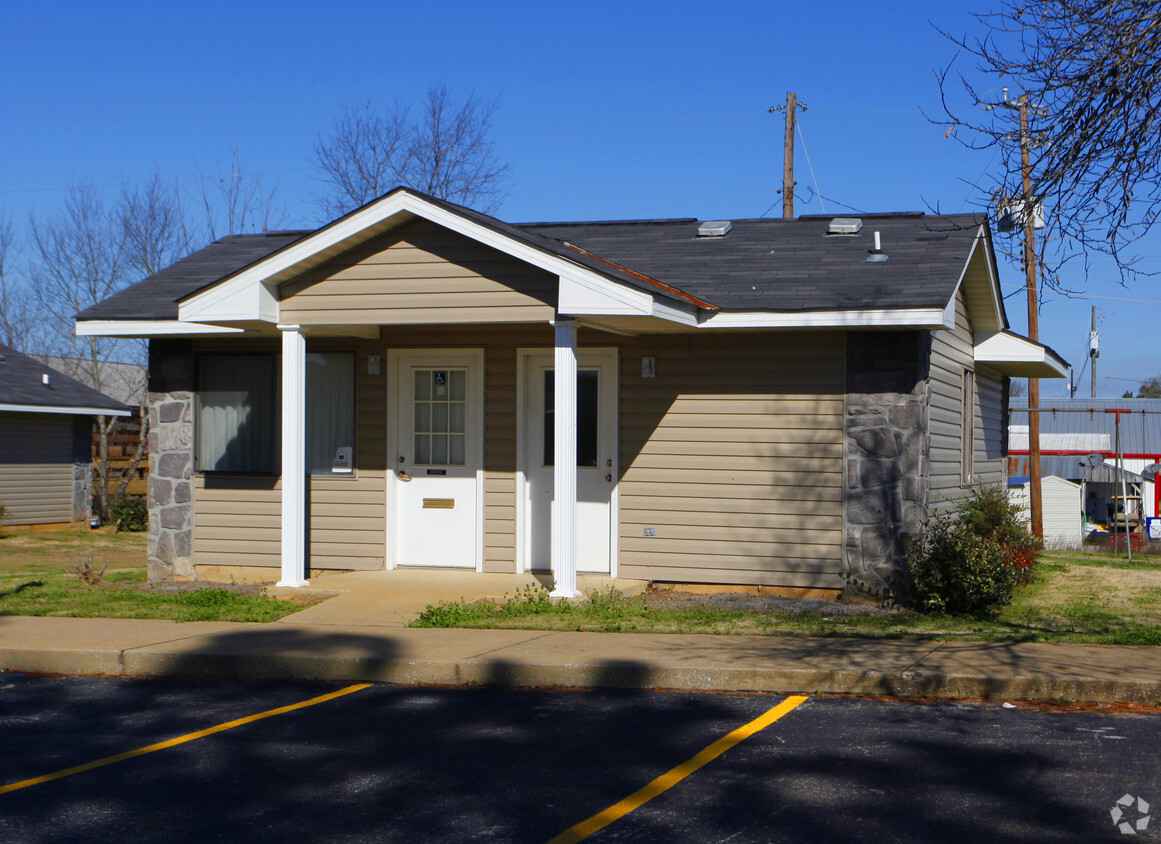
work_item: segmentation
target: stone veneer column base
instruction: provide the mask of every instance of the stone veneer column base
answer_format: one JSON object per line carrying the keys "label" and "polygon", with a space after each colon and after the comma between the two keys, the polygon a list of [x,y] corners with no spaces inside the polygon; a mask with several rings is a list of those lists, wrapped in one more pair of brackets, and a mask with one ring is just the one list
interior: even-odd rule
{"label": "stone veneer column base", "polygon": [[148,546],[148,576],[150,582],[197,579],[192,553],[193,513],[192,477],[193,465],[193,389],[195,374],[194,358],[188,341],[166,340],[150,340],[150,422],[149,445],[151,463],[148,481],[149,533]]}
{"label": "stone veneer column base", "polygon": [[899,594],[906,571],[907,541],[917,536],[927,518],[930,439],[928,432],[928,341],[927,332],[853,332],[848,335],[847,358],[845,511],[846,515],[844,593],[849,597],[889,600]]}

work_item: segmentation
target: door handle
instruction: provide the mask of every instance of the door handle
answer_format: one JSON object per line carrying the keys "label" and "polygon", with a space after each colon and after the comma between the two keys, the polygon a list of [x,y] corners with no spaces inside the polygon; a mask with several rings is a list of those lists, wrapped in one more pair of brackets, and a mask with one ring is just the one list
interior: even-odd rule
{"label": "door handle", "polygon": [[605,481],[611,483],[612,481],[612,477],[611,473],[605,475]]}

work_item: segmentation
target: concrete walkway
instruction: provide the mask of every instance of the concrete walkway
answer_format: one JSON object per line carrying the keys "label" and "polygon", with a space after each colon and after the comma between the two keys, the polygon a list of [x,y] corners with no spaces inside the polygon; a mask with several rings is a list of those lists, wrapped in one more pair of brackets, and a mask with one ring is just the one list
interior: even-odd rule
{"label": "concrete walkway", "polygon": [[[516,576],[447,572],[378,572],[318,578],[311,586],[339,593],[336,597],[273,624],[181,623],[151,620],[0,617],[0,670],[46,673],[457,684],[845,693],[981,698],[1000,700],[1041,699],[1161,703],[1161,647],[1142,647],[727,636],[480,630],[413,629],[401,626],[430,602],[514,593],[525,582]],[[631,591],[641,585],[628,582],[615,584]],[[606,586],[602,581],[588,581],[586,588]]]}
{"label": "concrete walkway", "polygon": [[[506,596],[513,596],[527,588],[550,588],[552,580],[551,574],[513,574],[483,573],[462,569],[413,569],[340,573],[322,573],[311,578],[309,587],[301,589],[269,589],[268,593],[276,598],[315,593],[334,596],[287,618],[280,622],[294,624],[405,627],[428,606],[444,601],[502,600]],[[648,582],[579,574],[577,579],[578,589],[585,594],[614,588],[628,595],[638,594],[646,588]]]}

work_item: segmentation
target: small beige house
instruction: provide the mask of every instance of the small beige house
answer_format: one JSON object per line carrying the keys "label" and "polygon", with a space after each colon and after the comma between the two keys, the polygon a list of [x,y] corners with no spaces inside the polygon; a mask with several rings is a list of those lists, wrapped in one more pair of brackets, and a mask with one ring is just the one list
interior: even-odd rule
{"label": "small beige house", "polygon": [[3,526],[63,526],[89,520],[91,509],[91,432],[93,415],[128,416],[131,409],[115,399],[98,392],[24,354],[0,344],[0,503],[4,508]]}
{"label": "small beige house", "polygon": [[934,509],[980,480],[1003,481],[1008,377],[1062,377],[1067,367],[1054,352],[1008,331],[987,222],[980,217],[907,214],[700,222],[692,219],[515,225],[401,188],[318,230],[227,237],[80,315],[79,334],[150,337],[152,428],[150,564],[152,578],[255,577],[301,586],[313,571],[432,566],[491,572],[553,571],[558,595],[573,594],[577,570],[653,580],[883,593],[899,574],[903,543]]}

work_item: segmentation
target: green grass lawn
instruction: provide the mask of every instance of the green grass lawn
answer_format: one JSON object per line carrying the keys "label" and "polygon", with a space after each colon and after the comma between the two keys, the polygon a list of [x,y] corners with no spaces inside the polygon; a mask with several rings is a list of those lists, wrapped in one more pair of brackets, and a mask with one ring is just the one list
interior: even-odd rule
{"label": "green grass lawn", "polygon": [[[0,615],[143,618],[183,621],[231,621],[270,622],[302,609],[301,605],[256,594],[246,594],[219,588],[205,588],[175,592],[146,585],[146,535],[85,531],[49,532],[0,532]],[[103,577],[94,585],[85,585],[77,570],[89,566]]]}
{"label": "green grass lawn", "polygon": [[938,640],[1026,641],[1161,645],[1161,558],[1147,557],[1128,562],[1106,554],[1075,552],[1045,552],[1035,581],[1018,591],[1013,602],[992,620],[922,615],[905,610],[848,615],[841,605],[819,605],[806,611],[790,604],[784,609],[764,607],[759,611],[715,606],[712,599],[676,601],[663,593],[628,598],[617,594],[599,594],[579,603],[554,601],[543,591],[529,589],[500,604],[447,602],[428,608],[412,626],[428,627],[469,627],[628,632],[832,636],[875,638],[924,638]]}

